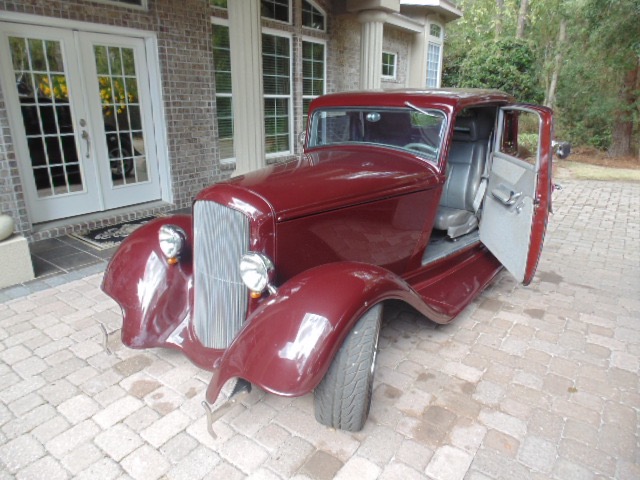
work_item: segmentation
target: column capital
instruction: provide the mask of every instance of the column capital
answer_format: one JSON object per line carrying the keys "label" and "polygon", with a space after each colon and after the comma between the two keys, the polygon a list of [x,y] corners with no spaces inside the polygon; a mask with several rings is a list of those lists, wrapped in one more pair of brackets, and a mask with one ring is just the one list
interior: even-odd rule
{"label": "column capital", "polygon": [[400,12],[400,0],[346,0],[346,8],[348,12],[355,13],[367,10],[379,10],[389,12]]}
{"label": "column capital", "polygon": [[361,23],[384,23],[388,17],[388,13],[384,11],[380,10],[365,10],[359,12],[357,16],[357,20]]}

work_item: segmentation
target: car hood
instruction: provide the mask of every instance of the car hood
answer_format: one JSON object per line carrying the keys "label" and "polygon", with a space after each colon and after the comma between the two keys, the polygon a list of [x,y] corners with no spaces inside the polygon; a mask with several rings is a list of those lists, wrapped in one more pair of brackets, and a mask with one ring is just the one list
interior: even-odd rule
{"label": "car hood", "polygon": [[426,189],[439,183],[435,167],[413,155],[385,148],[355,146],[339,149],[331,148],[317,149],[293,161],[275,165],[221,182],[200,193],[198,199],[219,198],[219,189],[230,188],[239,193],[243,191],[261,197],[271,208],[277,222],[285,221],[312,214]]}

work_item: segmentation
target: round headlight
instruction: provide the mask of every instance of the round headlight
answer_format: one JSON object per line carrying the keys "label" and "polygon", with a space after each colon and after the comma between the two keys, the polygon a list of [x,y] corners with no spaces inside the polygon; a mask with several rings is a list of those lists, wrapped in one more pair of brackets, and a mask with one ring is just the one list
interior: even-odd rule
{"label": "round headlight", "polygon": [[173,225],[163,225],[160,229],[158,234],[159,244],[160,248],[167,259],[172,259],[179,256],[183,249],[186,236],[184,230],[177,226]]}
{"label": "round headlight", "polygon": [[262,292],[268,287],[273,275],[273,265],[269,258],[262,254],[255,252],[249,252],[242,257],[240,264],[240,271],[242,280],[249,289],[254,292]]}

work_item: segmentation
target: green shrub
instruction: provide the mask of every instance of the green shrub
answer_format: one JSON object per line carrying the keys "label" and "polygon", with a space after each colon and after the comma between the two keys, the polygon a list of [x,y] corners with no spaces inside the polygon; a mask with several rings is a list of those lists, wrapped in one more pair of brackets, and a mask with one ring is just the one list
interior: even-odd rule
{"label": "green shrub", "polygon": [[460,87],[493,88],[501,90],[511,94],[520,102],[540,103],[543,99],[543,94],[538,84],[535,54],[527,42],[511,39],[504,39],[497,41],[491,40],[482,43],[473,48],[460,63],[459,72],[451,72],[454,80],[456,75]]}

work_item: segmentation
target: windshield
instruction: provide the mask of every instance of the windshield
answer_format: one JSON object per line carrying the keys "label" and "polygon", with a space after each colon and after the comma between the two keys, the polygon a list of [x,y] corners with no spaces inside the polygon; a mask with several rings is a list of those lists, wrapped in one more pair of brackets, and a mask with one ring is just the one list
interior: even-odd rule
{"label": "windshield", "polygon": [[377,108],[347,107],[314,111],[308,147],[312,148],[322,146],[360,143],[381,145],[408,151],[431,161],[437,161],[441,147],[445,121],[445,114],[439,110],[399,108]]}

